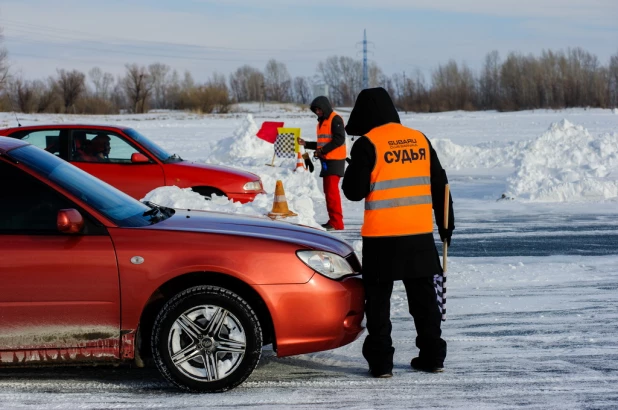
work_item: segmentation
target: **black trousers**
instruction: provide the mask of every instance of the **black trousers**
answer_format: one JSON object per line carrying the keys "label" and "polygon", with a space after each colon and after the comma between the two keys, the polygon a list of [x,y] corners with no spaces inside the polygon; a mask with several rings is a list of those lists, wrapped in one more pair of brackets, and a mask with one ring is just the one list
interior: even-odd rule
{"label": "black trousers", "polygon": [[[416,345],[419,349],[419,356],[426,364],[442,367],[446,355],[447,347],[446,343],[441,337],[441,315],[438,308],[432,277],[404,279],[403,281],[406,291],[409,311],[414,320],[417,334]],[[391,337],[392,325],[390,319],[390,301],[393,288],[393,281],[383,281],[364,280],[366,325],[368,333],[363,345],[363,354],[371,369],[377,372],[392,372],[394,350]]]}

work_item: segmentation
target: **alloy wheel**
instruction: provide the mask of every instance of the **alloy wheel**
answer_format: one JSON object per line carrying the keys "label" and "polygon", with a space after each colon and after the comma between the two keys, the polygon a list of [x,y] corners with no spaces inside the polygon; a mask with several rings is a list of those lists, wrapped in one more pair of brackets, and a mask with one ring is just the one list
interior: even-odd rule
{"label": "alloy wheel", "polygon": [[203,382],[221,380],[234,372],[241,363],[247,348],[246,333],[239,319],[227,309],[213,305],[200,305],[191,308],[180,314],[171,327],[168,338],[168,352],[175,367],[182,373],[188,377]]}

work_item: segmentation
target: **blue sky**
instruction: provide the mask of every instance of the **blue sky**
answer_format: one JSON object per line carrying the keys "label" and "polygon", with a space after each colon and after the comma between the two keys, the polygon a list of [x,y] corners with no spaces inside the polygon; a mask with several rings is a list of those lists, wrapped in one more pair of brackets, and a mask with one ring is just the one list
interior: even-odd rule
{"label": "blue sky", "polygon": [[148,64],[160,61],[182,72],[188,69],[198,81],[206,80],[215,72],[227,75],[245,63],[262,70],[270,58],[285,62],[292,76],[313,76],[318,63],[333,54],[362,59],[360,42],[365,28],[370,42],[370,58],[388,75],[405,72],[409,76],[418,70],[428,78],[432,69],[453,59],[478,71],[487,52],[497,49],[503,58],[511,51],[537,55],[544,49],[560,50],[570,47],[581,47],[597,56],[602,64],[607,64],[610,56],[618,53],[618,0],[379,0],[317,0],[300,2],[280,0],[174,0],[93,1],[89,0],[3,0],[0,4],[0,20],[13,71],[27,78],[41,78],[55,73],[57,68],[88,70],[96,65],[113,74],[122,74],[126,63]]}

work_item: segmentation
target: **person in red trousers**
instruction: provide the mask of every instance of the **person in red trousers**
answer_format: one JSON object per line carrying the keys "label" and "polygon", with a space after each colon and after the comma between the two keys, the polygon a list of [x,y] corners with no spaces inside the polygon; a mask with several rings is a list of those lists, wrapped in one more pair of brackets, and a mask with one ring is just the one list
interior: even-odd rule
{"label": "person in red trousers", "polygon": [[340,179],[344,176],[347,152],[344,123],[342,118],[333,110],[330,102],[326,96],[319,96],[312,101],[310,108],[318,117],[317,134],[317,142],[310,142],[299,138],[299,144],[310,150],[315,150],[314,157],[320,158],[321,166],[320,176],[323,180],[323,186],[329,220],[322,227],[327,230],[344,230],[344,224],[339,185]]}

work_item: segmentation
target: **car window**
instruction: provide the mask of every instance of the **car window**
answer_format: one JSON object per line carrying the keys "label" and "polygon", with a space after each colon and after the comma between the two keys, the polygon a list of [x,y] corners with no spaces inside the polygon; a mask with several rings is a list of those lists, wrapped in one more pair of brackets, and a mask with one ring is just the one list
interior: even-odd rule
{"label": "car window", "polygon": [[71,161],[84,162],[117,163],[123,163],[127,164],[131,163],[131,158],[134,153],[142,153],[124,138],[112,132],[93,130],[73,130],[71,133],[70,146],[72,147]]}
{"label": "car window", "polygon": [[76,208],[73,203],[42,182],[14,166],[0,160],[0,174],[2,178],[2,200],[0,200],[0,233],[41,234],[61,234],[57,228],[57,214],[60,209]]}
{"label": "car window", "polygon": [[93,207],[119,226],[131,227],[144,226],[157,222],[160,218],[156,219],[144,213],[151,211],[150,207],[136,200],[124,193],[74,166],[32,146],[28,145],[10,150],[8,156],[23,163],[30,169],[60,186],[87,204]]}
{"label": "car window", "polygon": [[60,157],[60,130],[36,130],[23,135],[21,139],[37,147],[45,150]]}
{"label": "car window", "polygon": [[180,160],[180,158],[176,156],[172,155],[152,141],[132,128],[128,128],[124,130],[126,134],[144,147],[154,155],[162,162],[174,162]]}

